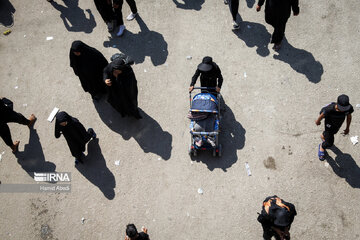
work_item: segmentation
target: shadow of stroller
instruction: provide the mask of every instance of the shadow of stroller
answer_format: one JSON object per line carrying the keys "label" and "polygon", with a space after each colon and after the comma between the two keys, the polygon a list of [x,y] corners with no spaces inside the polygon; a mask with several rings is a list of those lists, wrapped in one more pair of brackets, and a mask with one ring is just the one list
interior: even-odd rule
{"label": "shadow of stroller", "polygon": [[14,22],[14,19],[13,14],[14,14],[16,10],[15,9],[9,0],[1,0],[0,3],[0,24],[4,25],[5,27],[9,27],[13,26]]}
{"label": "shadow of stroller", "polygon": [[252,8],[255,4],[255,0],[246,0],[247,4],[248,9],[249,8]]}
{"label": "shadow of stroller", "polygon": [[239,21],[240,29],[238,30],[233,30],[234,34],[239,38],[244,41],[247,46],[251,48],[256,47],[256,51],[259,56],[265,57],[269,55],[270,53],[268,46],[270,41],[271,35],[267,30],[265,26],[261,24],[252,22],[244,21],[242,21],[240,16],[239,14],[236,18],[241,20]]}
{"label": "shadow of stroller", "polygon": [[[202,4],[206,1],[204,0],[171,0],[175,3],[176,7],[181,9],[188,10],[194,10],[198,11],[201,10],[202,6]],[[178,1],[182,1],[184,3],[182,3]]]}
{"label": "shadow of stroller", "polygon": [[307,51],[302,49],[298,49],[289,44],[285,37],[282,42],[282,48],[278,51],[278,55],[274,55],[273,58],[284,62],[289,64],[296,72],[303,74],[307,77],[309,81],[313,83],[317,83],[321,81],[321,77],[324,71],[322,64],[318,61],[316,61],[314,57],[311,53]]}
{"label": "shadow of stroller", "polygon": [[87,179],[93,184],[99,188],[107,199],[111,200],[115,198],[115,193],[114,189],[116,185],[115,177],[112,172],[108,169],[106,165],[106,161],[101,151],[99,144],[99,139],[94,139],[89,142],[87,147],[88,151],[87,155],[84,159],[84,164],[78,164],[74,167]]}
{"label": "shadow of stroller", "polygon": [[36,130],[30,127],[30,132],[29,143],[24,146],[24,152],[18,152],[15,154],[17,161],[21,166],[29,175],[29,176],[34,177],[34,172],[55,172],[56,166],[54,163],[45,161],[44,153],[43,152],[39,137]]}
{"label": "shadow of stroller", "polygon": [[118,112],[112,108],[112,106],[104,100],[99,101],[94,103],[96,109],[100,117],[105,124],[113,131],[121,135],[124,140],[128,140],[133,137],[145,153],[151,152],[159,156],[164,160],[168,160],[171,156],[172,145],[172,135],[168,132],[163,130],[159,124],[151,117],[140,109],[140,114],[143,118],[139,120],[136,120],[130,117],[122,118]]}
{"label": "shadow of stroller", "polygon": [[225,109],[226,109],[220,124],[221,124],[220,129],[221,131],[219,135],[219,142],[222,146],[222,157],[212,157],[212,151],[200,151],[196,157],[192,156],[192,160],[199,162],[201,161],[207,165],[208,169],[212,171],[216,168],[221,168],[225,173],[238,159],[237,154],[237,150],[242,149],[245,145],[245,137],[246,131],[239,122],[237,122],[233,113],[231,109],[225,104]]}
{"label": "shadow of stroller", "polygon": [[139,33],[135,34],[127,30],[125,32],[123,36],[119,38],[113,32],[109,40],[103,43],[104,47],[110,47],[117,48],[123,53],[129,56],[133,59],[136,64],[144,62],[146,56],[149,56],[153,65],[156,66],[161,65],[165,63],[168,55],[168,44],[164,39],[163,35],[157,32],[150,30],[142,19],[140,15],[135,18],[138,23],[141,31]]}
{"label": "shadow of stroller", "polygon": [[89,20],[86,16],[83,10],[78,6],[79,0],[63,0],[65,6],[59,4],[54,1],[51,2],[51,5],[57,10],[61,12],[60,16],[63,21],[65,26],[68,31],[75,32],[80,32],[91,33],[96,26],[95,18],[94,17],[90,9],[86,9],[89,15]]}
{"label": "shadow of stroller", "polygon": [[344,178],[349,185],[354,188],[360,188],[360,169],[359,167],[353,158],[350,154],[345,154],[339,150],[336,146],[332,146],[331,150],[336,154],[335,160],[327,154],[326,159],[329,164],[333,170],[339,177]]}

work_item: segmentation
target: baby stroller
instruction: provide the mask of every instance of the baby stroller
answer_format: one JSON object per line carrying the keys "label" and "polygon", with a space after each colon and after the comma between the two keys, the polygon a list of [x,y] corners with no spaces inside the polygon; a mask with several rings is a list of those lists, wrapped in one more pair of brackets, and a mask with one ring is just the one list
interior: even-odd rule
{"label": "baby stroller", "polygon": [[215,88],[197,87],[193,90],[201,90],[201,93],[196,94],[192,99],[191,91],[189,94],[190,96],[190,109],[188,117],[191,120],[190,125],[191,142],[188,150],[190,155],[197,156],[197,152],[200,150],[212,150],[213,156],[217,156],[221,157],[222,151],[222,147],[219,143],[218,137],[220,130],[220,93],[214,94]]}

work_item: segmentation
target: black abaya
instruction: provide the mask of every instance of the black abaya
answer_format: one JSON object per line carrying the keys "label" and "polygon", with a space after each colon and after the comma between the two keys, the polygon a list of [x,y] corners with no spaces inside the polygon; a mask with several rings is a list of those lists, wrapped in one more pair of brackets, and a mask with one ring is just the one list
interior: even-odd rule
{"label": "black abaya", "polygon": [[[84,127],[79,121],[78,119],[72,117],[65,112],[60,112],[56,114],[55,133],[55,137],[58,138],[63,134],[65,138],[70,149],[71,153],[75,158],[80,159],[84,152],[86,143],[90,140],[92,136]],[[62,126],[59,124],[63,122],[67,122],[67,126]]]}
{"label": "black abaya", "polygon": [[[134,73],[130,65],[122,64],[120,67],[115,65],[116,60],[109,64],[104,70],[104,80],[109,79],[111,80],[112,84],[108,89],[109,89],[108,101],[123,117],[127,115],[132,116],[136,118],[141,118],[139,113],[137,97],[138,95],[137,81]],[[113,74],[113,70],[117,68],[118,69],[120,68],[122,72],[116,78]]]}
{"label": "black abaya", "polygon": [[274,27],[274,31],[272,37],[271,43],[277,44],[281,42],[284,36],[287,21],[291,14],[291,8],[295,14],[299,14],[299,0],[260,0],[258,2],[258,6],[262,6],[264,3],[266,1],[265,6],[265,21]]}
{"label": "black abaya", "polygon": [[[93,97],[102,93],[107,92],[105,86],[102,80],[103,69],[107,66],[108,63],[105,57],[96,49],[91,47],[80,41],[74,41],[70,50],[70,65],[73,69],[75,74],[79,77],[81,84],[85,92],[89,92]],[[80,52],[80,56],[76,56],[73,52]]]}

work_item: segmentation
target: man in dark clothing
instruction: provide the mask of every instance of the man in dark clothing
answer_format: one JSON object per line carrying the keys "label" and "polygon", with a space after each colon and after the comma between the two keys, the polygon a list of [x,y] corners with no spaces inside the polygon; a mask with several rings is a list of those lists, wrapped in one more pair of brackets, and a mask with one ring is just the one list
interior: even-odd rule
{"label": "man in dark clothing", "polygon": [[96,7],[105,23],[107,24],[108,30],[110,32],[112,32],[114,30],[115,22],[115,16],[114,12],[112,8],[112,4],[111,0],[94,0]]}
{"label": "man in dark clothing", "polygon": [[[113,7],[114,9],[117,26],[119,26],[119,30],[117,34],[117,36],[122,36],[124,32],[125,28],[125,26],[123,20],[122,10],[123,0],[113,0]],[[127,18],[128,21],[130,21],[134,19],[137,15],[137,9],[136,5],[135,0],[127,0],[125,1],[129,4],[131,11],[131,12]]]}
{"label": "man in dark clothing", "polygon": [[150,240],[149,235],[147,233],[147,229],[144,227],[142,227],[142,232],[138,233],[138,232],[135,225],[133,224],[128,224],[126,228],[126,235],[125,240]]}
{"label": "man in dark clothing", "polygon": [[28,127],[32,127],[36,120],[35,114],[31,114],[30,118],[26,119],[23,115],[14,111],[13,111],[12,107],[13,103],[9,100],[5,98],[1,98],[0,101],[0,134],[6,145],[7,145],[11,148],[13,153],[15,153],[18,149],[19,143],[21,142],[17,141],[13,142],[10,130],[7,124],[11,122],[18,123],[23,125],[27,125]]}
{"label": "man in dark clothing", "polygon": [[115,109],[124,117],[128,115],[140,119],[142,118],[139,113],[137,97],[138,95],[137,81],[134,73],[130,65],[130,64],[125,63],[124,59],[120,57],[111,62],[104,70],[103,78],[105,83],[108,87],[108,101],[112,106]]}
{"label": "man in dark clothing", "polygon": [[195,73],[192,78],[191,84],[190,85],[189,92],[193,91],[194,87],[199,76],[200,76],[201,87],[217,88],[216,89],[216,91],[212,93],[216,93],[220,92],[223,81],[223,77],[222,77],[220,68],[218,66],[215,62],[213,62],[211,57],[207,56],[205,57],[204,57],[201,64],[199,64]]}
{"label": "man in dark clothing", "polygon": [[79,77],[81,84],[85,92],[89,92],[94,100],[98,100],[102,94],[106,93],[106,86],[102,80],[103,73],[103,69],[108,65],[108,62],[104,56],[97,50],[87,45],[81,41],[74,41],[72,44],[69,55],[70,59],[70,65],[73,69],[75,74]]}
{"label": "man in dark clothing", "polygon": [[325,118],[325,130],[321,136],[322,141],[323,140],[322,144],[319,144],[318,151],[318,156],[320,160],[324,160],[325,156],[325,149],[329,148],[333,146],[334,140],[334,136],[339,130],[343,123],[346,117],[346,127],[343,133],[346,135],[349,133],[352,116],[351,114],[354,110],[352,106],[349,102],[349,97],[344,94],[339,96],[336,103],[334,102],[326,106],[321,109],[320,114],[317,120],[315,121],[316,125],[320,125],[323,118]]}
{"label": "man in dark clothing", "polygon": [[230,3],[230,10],[232,15],[233,21],[232,26],[233,24],[233,29],[239,29],[240,27],[238,23],[237,24],[236,19],[238,12],[239,4],[239,0],[231,0]]}
{"label": "man in dark clothing", "polygon": [[270,240],[274,236],[278,240],[290,240],[290,235],[289,231],[294,218],[297,214],[295,207],[293,204],[286,202],[275,195],[266,198],[263,202],[262,210],[257,219],[262,225],[263,229],[263,236],[264,240]]}
{"label": "man in dark clothing", "polygon": [[[265,21],[274,27],[274,31],[272,37],[271,43],[275,43],[273,49],[279,50],[281,46],[281,42],[284,36],[285,30],[286,25],[287,21],[291,14],[291,8],[296,17],[299,13],[299,7],[298,0],[266,0],[265,9]],[[264,4],[265,0],[259,0],[256,9],[258,12],[261,10],[261,6]]]}
{"label": "man in dark clothing", "polygon": [[55,137],[58,138],[63,134],[65,138],[70,150],[73,157],[75,157],[75,164],[83,163],[84,152],[85,150],[85,145],[89,142],[91,138],[96,139],[96,134],[92,128],[90,128],[86,131],[84,127],[79,121],[79,120],[69,115],[65,112],[59,112],[56,114],[55,131]]}

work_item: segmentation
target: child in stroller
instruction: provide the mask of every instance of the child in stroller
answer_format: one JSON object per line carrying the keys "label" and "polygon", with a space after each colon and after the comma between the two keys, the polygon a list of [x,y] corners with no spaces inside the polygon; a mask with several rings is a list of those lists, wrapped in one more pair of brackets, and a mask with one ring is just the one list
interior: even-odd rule
{"label": "child in stroller", "polygon": [[221,156],[221,144],[219,144],[218,138],[220,126],[220,104],[219,97],[220,93],[216,96],[212,93],[208,93],[215,88],[207,88],[201,87],[193,89],[200,89],[201,93],[196,94],[193,99],[191,96],[191,91],[190,94],[190,109],[188,117],[191,120],[190,125],[191,142],[189,148],[189,154],[196,156],[199,149],[200,150],[213,150],[213,156]]}

